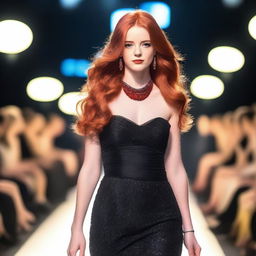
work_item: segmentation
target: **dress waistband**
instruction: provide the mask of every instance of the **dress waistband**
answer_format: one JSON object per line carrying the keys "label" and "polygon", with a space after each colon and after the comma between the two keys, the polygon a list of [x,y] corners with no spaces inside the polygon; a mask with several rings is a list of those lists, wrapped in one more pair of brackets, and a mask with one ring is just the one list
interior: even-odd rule
{"label": "dress waistband", "polygon": [[102,152],[103,164],[105,175],[107,177],[109,176],[123,178],[129,178],[139,180],[150,180],[152,181],[167,180],[164,162],[164,153],[149,148],[143,147],[123,147],[116,149],[109,149]]}

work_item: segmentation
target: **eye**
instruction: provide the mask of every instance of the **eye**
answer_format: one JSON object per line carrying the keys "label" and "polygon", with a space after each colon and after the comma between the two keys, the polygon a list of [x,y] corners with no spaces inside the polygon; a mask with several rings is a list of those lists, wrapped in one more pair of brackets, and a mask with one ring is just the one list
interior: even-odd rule
{"label": "eye", "polygon": [[147,42],[143,44],[143,46],[150,47],[151,45],[151,43]]}
{"label": "eye", "polygon": [[126,42],[125,47],[128,48],[133,45],[131,43],[127,43]]}

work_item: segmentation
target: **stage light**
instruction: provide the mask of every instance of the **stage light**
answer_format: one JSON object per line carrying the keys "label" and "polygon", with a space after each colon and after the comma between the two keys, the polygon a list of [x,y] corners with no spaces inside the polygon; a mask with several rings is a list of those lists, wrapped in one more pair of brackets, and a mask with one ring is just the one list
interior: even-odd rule
{"label": "stage light", "polygon": [[[61,96],[59,100],[58,101],[58,106],[61,111],[66,114],[71,115],[77,115],[77,112],[76,105],[79,100],[84,99],[87,95],[87,93],[77,92],[70,92]],[[78,108],[79,115],[81,113]]]}
{"label": "stage light", "polygon": [[111,13],[110,20],[110,27],[111,31],[113,31],[120,18],[126,14],[127,13],[136,9],[132,8],[121,8],[123,9],[118,9]]}
{"label": "stage light", "polygon": [[248,25],[248,30],[251,36],[256,40],[256,16],[254,16],[250,21]]}
{"label": "stage light", "polygon": [[225,46],[221,46],[213,49],[209,52],[208,57],[208,62],[210,66],[214,69],[218,71],[227,73],[232,72],[238,71],[239,70],[243,67],[245,60],[244,56],[241,51],[233,47]]}
{"label": "stage light", "polygon": [[243,0],[222,0],[223,4],[227,7],[236,7],[240,6],[243,2]]}
{"label": "stage light", "polygon": [[62,83],[62,82],[55,78],[51,77],[39,77],[31,80],[28,84],[26,90],[27,93],[30,98],[36,101],[45,102],[47,102],[55,100],[63,93],[64,87]]}
{"label": "stage light", "polygon": [[62,7],[68,9],[72,9],[77,7],[80,3],[81,2],[83,1],[81,0],[59,0]]}
{"label": "stage light", "polygon": [[86,60],[80,59],[66,59],[62,61],[60,69],[62,74],[66,76],[73,77],[71,76],[78,77],[87,77],[87,72],[91,64],[91,62]]}
{"label": "stage light", "polygon": [[80,77],[87,77],[87,71],[89,68],[91,64],[89,61],[85,60],[77,60],[76,63],[75,76]]}
{"label": "stage light", "polygon": [[163,29],[169,27],[171,22],[171,9],[169,5],[165,3],[161,2],[145,2],[141,4],[140,5],[140,9],[142,9],[150,13],[156,20],[159,26]]}
{"label": "stage light", "polygon": [[31,30],[27,25],[22,22],[15,20],[5,20],[0,22],[0,38],[1,36],[0,45],[0,52],[8,54],[16,54],[21,52],[27,49],[31,44],[33,40],[33,34]]}
{"label": "stage light", "polygon": [[77,62],[73,59],[66,59],[61,62],[61,64],[60,69],[62,74],[66,76],[73,76],[75,72],[75,62]]}
{"label": "stage light", "polygon": [[223,93],[224,89],[224,84],[222,81],[222,80],[215,76],[209,75],[203,75],[196,77],[192,82],[190,88],[192,94],[197,97],[203,99],[208,99],[206,100],[218,98]]}

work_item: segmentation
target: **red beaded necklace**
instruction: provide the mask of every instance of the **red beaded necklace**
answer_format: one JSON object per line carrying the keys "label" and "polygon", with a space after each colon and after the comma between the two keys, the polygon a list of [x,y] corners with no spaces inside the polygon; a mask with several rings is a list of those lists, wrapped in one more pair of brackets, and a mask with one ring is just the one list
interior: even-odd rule
{"label": "red beaded necklace", "polygon": [[138,100],[139,101],[143,100],[148,97],[153,87],[153,81],[150,79],[148,83],[143,87],[138,89],[133,87],[126,83],[127,82],[122,81],[122,87],[127,96],[134,100]]}

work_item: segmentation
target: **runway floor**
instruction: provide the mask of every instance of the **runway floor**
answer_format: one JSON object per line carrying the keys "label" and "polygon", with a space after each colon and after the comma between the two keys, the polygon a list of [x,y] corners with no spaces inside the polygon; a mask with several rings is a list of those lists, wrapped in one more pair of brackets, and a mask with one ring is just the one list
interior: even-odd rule
{"label": "runway floor", "polygon": [[[69,192],[65,201],[58,206],[40,225],[26,241],[15,254],[15,256],[43,256],[47,255],[52,256],[67,256],[66,252],[70,237],[70,229],[73,217],[75,207],[76,187],[69,190]],[[202,249],[201,256],[221,256],[225,255],[218,241],[213,233],[208,228],[208,226],[202,213],[197,204],[197,201],[192,192],[190,190],[190,205],[193,224],[199,244],[201,245]],[[84,223],[84,232],[86,239],[86,256],[90,256],[89,249],[89,226],[93,202],[100,182],[98,182],[91,201],[88,210]],[[189,256],[186,249],[184,246],[182,256]]]}

